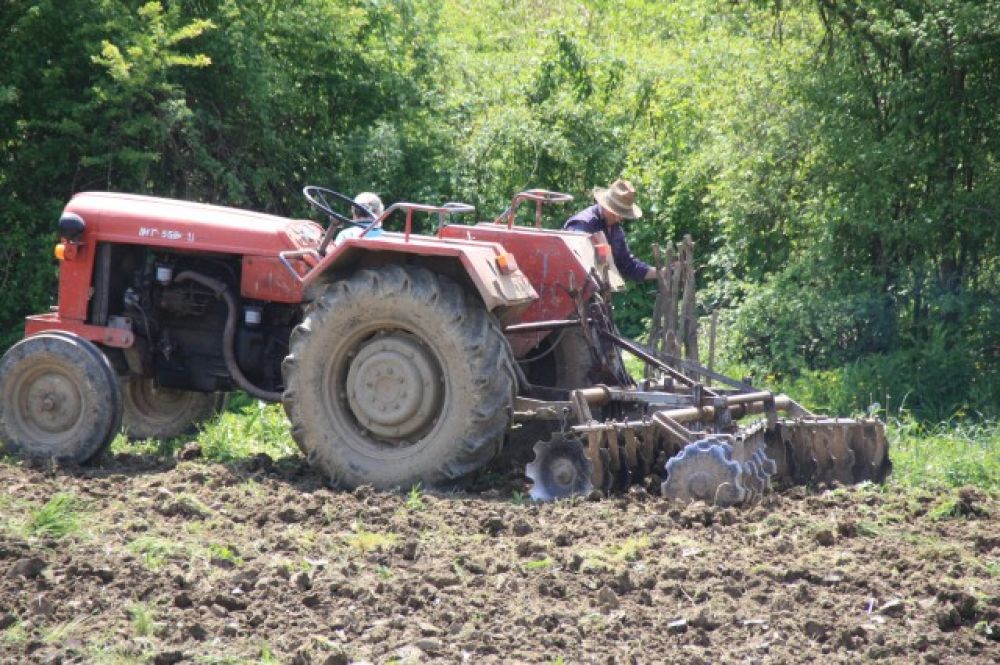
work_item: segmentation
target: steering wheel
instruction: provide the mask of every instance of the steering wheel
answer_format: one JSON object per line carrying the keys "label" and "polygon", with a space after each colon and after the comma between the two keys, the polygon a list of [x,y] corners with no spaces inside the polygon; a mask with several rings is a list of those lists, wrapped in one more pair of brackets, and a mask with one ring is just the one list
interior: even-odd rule
{"label": "steering wheel", "polygon": [[[303,190],[303,194],[310,205],[328,217],[333,222],[337,222],[336,226],[347,225],[357,226],[363,228],[368,226],[377,216],[365,206],[356,202],[351,198],[341,193],[325,188],[317,186],[305,186]],[[366,219],[355,220],[335,211],[329,202],[332,200],[344,204],[361,212]]]}

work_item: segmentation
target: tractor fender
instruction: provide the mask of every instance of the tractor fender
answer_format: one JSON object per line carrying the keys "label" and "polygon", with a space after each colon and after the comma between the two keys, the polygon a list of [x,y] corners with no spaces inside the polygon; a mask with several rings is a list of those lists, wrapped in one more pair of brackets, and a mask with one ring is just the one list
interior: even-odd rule
{"label": "tractor fender", "polygon": [[528,279],[517,266],[516,259],[498,243],[411,235],[408,239],[402,234],[385,232],[372,239],[364,237],[348,239],[331,250],[303,279],[308,299],[312,284],[342,277],[359,269],[389,264],[406,264],[422,266],[436,273],[445,275],[479,295],[485,306],[503,322],[510,320],[537,299],[538,295]]}

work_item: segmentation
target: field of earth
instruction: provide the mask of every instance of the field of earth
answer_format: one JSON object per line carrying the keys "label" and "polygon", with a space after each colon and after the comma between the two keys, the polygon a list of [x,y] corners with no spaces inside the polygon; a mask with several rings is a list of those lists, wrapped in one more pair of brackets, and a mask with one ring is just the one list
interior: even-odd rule
{"label": "field of earth", "polygon": [[349,492],[331,490],[300,458],[252,455],[226,462],[206,459],[192,445],[175,455],[118,453],[84,469],[35,468],[9,459],[0,464],[0,662],[7,663],[566,663],[796,663],[803,662],[994,663],[1000,660],[1000,499],[970,486],[935,493],[900,486],[794,489],[770,495],[757,505],[735,509],[673,504],[637,488],[622,497],[537,504],[527,500],[523,476],[494,474],[481,479],[480,491],[383,493],[365,487]]}

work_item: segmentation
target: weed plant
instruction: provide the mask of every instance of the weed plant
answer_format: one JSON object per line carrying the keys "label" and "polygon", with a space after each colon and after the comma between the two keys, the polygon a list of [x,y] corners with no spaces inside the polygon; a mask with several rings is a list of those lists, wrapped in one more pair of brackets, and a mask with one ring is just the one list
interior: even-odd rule
{"label": "weed plant", "polygon": [[290,435],[288,422],[280,404],[268,404],[252,398],[241,392],[231,394],[227,409],[217,417],[204,423],[197,435],[162,441],[152,440],[130,441],[122,434],[112,442],[111,452],[117,454],[168,456],[175,454],[183,445],[192,440],[197,441],[205,458],[211,461],[226,462],[247,458],[263,452],[275,460],[299,454],[298,449]]}
{"label": "weed plant", "polygon": [[946,422],[928,425],[909,418],[891,420],[888,426],[891,458],[894,464],[893,477],[900,484],[916,487],[973,485],[989,491],[1000,491],[1000,422],[969,423],[965,422]]}
{"label": "weed plant", "polygon": [[39,508],[30,512],[26,525],[26,532],[32,536],[53,538],[60,539],[79,530],[78,513],[80,508],[77,500],[73,495],[66,493],[58,493]]}
{"label": "weed plant", "polygon": [[128,610],[134,634],[138,637],[146,637],[152,635],[158,627],[155,621],[155,616],[152,609],[147,605],[143,603],[134,603]]}

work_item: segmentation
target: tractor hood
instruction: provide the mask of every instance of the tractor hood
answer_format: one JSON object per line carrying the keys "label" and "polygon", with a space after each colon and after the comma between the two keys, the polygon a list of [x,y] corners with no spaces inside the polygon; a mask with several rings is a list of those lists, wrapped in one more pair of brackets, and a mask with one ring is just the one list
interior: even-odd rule
{"label": "tractor hood", "polygon": [[189,251],[216,252],[241,255],[274,256],[277,252],[318,246],[323,233],[322,226],[307,220],[296,220],[232,208],[178,200],[137,195],[102,192],[84,192],[74,196],[66,207],[65,212],[75,214],[82,218],[86,228],[84,238],[99,242],[139,244]]}

